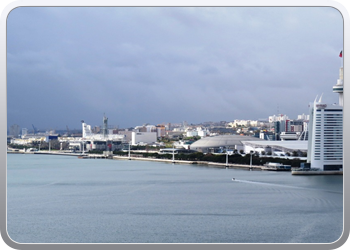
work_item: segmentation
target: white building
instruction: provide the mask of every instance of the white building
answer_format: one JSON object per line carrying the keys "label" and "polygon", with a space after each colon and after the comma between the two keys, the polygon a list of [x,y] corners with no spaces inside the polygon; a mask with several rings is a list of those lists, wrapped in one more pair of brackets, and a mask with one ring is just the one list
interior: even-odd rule
{"label": "white building", "polygon": [[297,118],[299,120],[309,120],[310,116],[309,115],[301,114],[303,115],[298,115]]}
{"label": "white building", "polygon": [[198,136],[198,131],[196,130],[188,130],[186,133],[186,137],[191,137]]}
{"label": "white building", "polygon": [[279,121],[284,121],[289,120],[288,116],[287,115],[279,114],[280,115],[275,116],[277,115],[269,116],[269,123],[271,123]]}
{"label": "white building", "polygon": [[28,133],[28,129],[26,128],[22,128],[22,137],[26,136]]}
{"label": "white building", "polygon": [[343,165],[343,107],[333,104],[327,104],[322,102],[320,97],[319,101],[315,101],[310,104],[310,115],[308,149],[308,162],[311,163],[311,168],[317,168],[321,170],[337,170],[342,169]]}
{"label": "white building", "polygon": [[83,140],[105,140],[124,141],[125,139],[125,135],[121,134],[113,134],[113,130],[103,129],[104,133],[100,134],[98,134],[92,133],[91,125],[86,124],[83,120],[82,122],[82,136]]}
{"label": "white building", "polygon": [[157,132],[132,132],[131,139],[131,141],[132,145],[147,144],[148,144],[152,143],[157,142]]}
{"label": "white building", "polygon": [[322,103],[321,98],[310,105],[309,139],[308,142],[308,160],[307,162],[311,164],[311,168],[317,168],[321,170],[339,170],[343,168],[343,67],[341,67],[339,73],[339,78],[336,85],[333,88],[333,92],[339,94],[339,105]]}

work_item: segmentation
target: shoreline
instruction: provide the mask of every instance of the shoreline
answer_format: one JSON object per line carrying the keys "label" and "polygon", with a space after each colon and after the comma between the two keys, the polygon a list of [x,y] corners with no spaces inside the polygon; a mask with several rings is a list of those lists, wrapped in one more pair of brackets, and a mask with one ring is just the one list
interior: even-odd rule
{"label": "shoreline", "polygon": [[108,156],[97,154],[93,154],[71,153],[58,152],[40,151],[29,152],[19,151],[7,151],[7,153],[14,154],[33,154],[52,155],[75,156],[81,159],[102,159],[125,160],[129,160],[150,161],[161,162],[178,164],[201,165],[205,165],[209,167],[226,168],[232,168],[254,170],[261,170],[261,166],[255,165],[249,166],[251,165],[235,164],[231,164],[229,163],[226,167],[226,163],[221,163],[202,161],[197,161],[175,160],[174,163],[172,159],[162,159],[154,158],[138,157],[130,156],[132,157],[124,156],[118,156],[114,155],[112,156]]}
{"label": "shoreline", "polygon": [[[130,160],[147,161],[162,162],[176,164],[200,165],[209,167],[220,168],[231,168],[238,169],[255,170],[259,170],[263,171],[262,166],[256,165],[252,165],[234,164],[218,163],[216,162],[198,161],[174,160],[170,159],[146,158],[147,157],[124,156],[110,155],[112,156],[97,154],[93,154],[71,153],[64,152],[34,151],[29,152],[21,151],[7,151],[7,153],[14,154],[33,154],[52,155],[75,156],[81,159],[100,159],[123,160]],[[291,172],[292,175],[343,175],[343,171],[295,171],[291,170],[286,172]],[[281,172],[279,171],[273,171],[276,172]]]}
{"label": "shoreline", "polygon": [[177,160],[173,161],[172,159],[162,159],[152,158],[138,157],[118,156],[113,156],[112,159],[121,160],[132,160],[151,161],[162,162],[178,164],[200,165],[206,165],[212,167],[239,168],[244,169],[261,170],[262,166],[252,165],[250,168],[250,165],[236,164],[228,164],[226,167],[226,163],[221,163],[202,161],[195,161]]}

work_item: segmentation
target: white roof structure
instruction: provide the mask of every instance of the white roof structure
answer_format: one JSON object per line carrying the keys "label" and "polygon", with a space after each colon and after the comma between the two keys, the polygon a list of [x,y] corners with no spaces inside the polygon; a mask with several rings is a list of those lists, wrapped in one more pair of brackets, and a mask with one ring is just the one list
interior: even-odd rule
{"label": "white roof structure", "polygon": [[268,147],[279,149],[283,151],[300,151],[307,152],[308,148],[308,141],[300,140],[279,141],[271,141],[264,140],[260,141],[242,141],[243,145],[250,146],[254,148],[263,147],[263,148]]}
{"label": "white roof structure", "polygon": [[238,145],[242,145],[244,140],[245,141],[259,141],[259,138],[254,137],[250,136],[232,135],[218,135],[220,136],[215,136],[205,137],[191,144],[190,148],[196,150],[203,148],[228,147]]}

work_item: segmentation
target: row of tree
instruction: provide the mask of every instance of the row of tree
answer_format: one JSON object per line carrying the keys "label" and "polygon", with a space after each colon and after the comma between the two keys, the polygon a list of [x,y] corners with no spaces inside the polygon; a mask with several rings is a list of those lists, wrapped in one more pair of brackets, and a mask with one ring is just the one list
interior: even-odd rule
{"label": "row of tree", "polygon": [[[175,154],[175,160],[200,161],[213,162],[222,163],[226,163],[226,154],[204,154],[200,152],[194,152],[196,153],[186,154],[181,153],[179,154]],[[259,155],[253,154],[252,157],[252,165],[263,165],[268,162],[276,162],[281,163],[286,165],[290,165],[293,167],[299,167],[301,163],[306,161],[299,158],[288,159],[286,158],[260,157]],[[243,155],[239,154],[228,155],[228,164],[242,164],[249,165],[251,156],[250,154]],[[172,159],[173,155],[171,154],[146,153],[139,153],[137,154],[133,153],[132,156],[138,156],[154,158],[163,159]],[[115,155],[127,156],[129,152],[114,151]]]}

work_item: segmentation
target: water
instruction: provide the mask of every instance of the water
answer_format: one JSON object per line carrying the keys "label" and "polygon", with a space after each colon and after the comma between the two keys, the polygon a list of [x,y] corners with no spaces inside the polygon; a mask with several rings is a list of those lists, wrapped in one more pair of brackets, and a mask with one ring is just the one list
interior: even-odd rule
{"label": "water", "polygon": [[[330,243],[335,241],[341,236],[343,228],[343,176],[293,176],[288,172],[251,171],[235,169],[223,169],[200,166],[141,161],[92,159],[80,159],[68,156],[7,154],[7,225],[8,233],[12,240],[21,243],[213,243]],[[233,176],[237,181],[232,181]]]}

